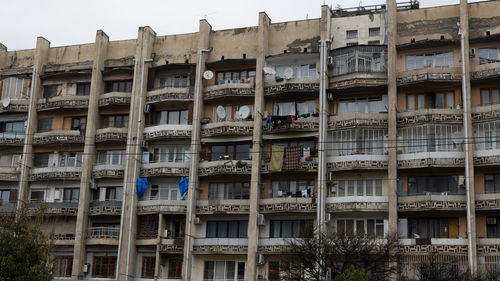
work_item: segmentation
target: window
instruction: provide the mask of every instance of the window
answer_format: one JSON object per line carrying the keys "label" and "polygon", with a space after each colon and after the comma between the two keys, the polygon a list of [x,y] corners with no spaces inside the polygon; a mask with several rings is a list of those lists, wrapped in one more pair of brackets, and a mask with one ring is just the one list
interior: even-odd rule
{"label": "window", "polygon": [[460,125],[432,124],[425,125],[409,126],[398,129],[398,135],[403,140],[398,142],[398,150],[403,154],[409,153],[430,152],[458,152],[463,151],[463,126]]}
{"label": "window", "polygon": [[141,277],[144,278],[154,278],[155,265],[156,257],[154,256],[143,256],[142,261],[142,266]]}
{"label": "window", "polygon": [[0,133],[9,133],[14,134],[18,133],[20,134],[24,134],[25,130],[25,121],[14,121],[10,122],[0,122]]}
{"label": "window", "polygon": [[169,259],[168,266],[168,278],[171,279],[179,279],[181,278],[182,260],[183,259]]}
{"label": "window", "polygon": [[442,92],[440,93],[414,94],[407,95],[407,106],[408,110],[413,110],[420,109],[429,108],[446,109],[444,108],[453,109],[454,107],[454,92]]}
{"label": "window", "polygon": [[346,33],[346,38],[349,39],[353,39],[358,38],[358,30],[347,30]]}
{"label": "window", "polygon": [[217,72],[217,83],[219,84],[240,83],[249,83],[253,84],[254,83],[255,75],[255,70],[237,70],[235,71],[221,71]]}
{"label": "window", "polygon": [[240,105],[236,106],[226,105],[227,106],[223,106],[225,110],[226,114],[226,117],[222,119],[222,118],[219,117],[217,113],[217,108],[219,107],[214,107],[213,110],[213,118],[214,122],[228,121],[232,121],[243,120],[240,116],[239,113],[240,109],[244,106],[248,107],[249,109],[250,114],[249,115],[245,120],[251,119],[252,118],[253,110],[253,105]]}
{"label": "window", "polygon": [[496,62],[500,60],[500,48],[480,48],[478,51],[479,59],[479,63],[482,64],[487,64]]}
{"label": "window", "polygon": [[371,41],[368,41],[368,45],[379,45],[380,44],[380,40],[375,40]]}
{"label": "window", "polygon": [[93,261],[93,272],[92,277],[109,278],[114,278],[115,274],[117,258],[116,256],[94,256]]}
{"label": "window", "polygon": [[274,104],[273,115],[276,116],[288,116],[307,117],[315,112],[315,101],[303,101],[301,102],[278,102]]}
{"label": "window", "polygon": [[72,271],[73,256],[55,256],[53,262],[53,273],[55,277],[71,277]]}
{"label": "window", "polygon": [[44,191],[40,191],[32,190],[31,193],[30,198],[30,202],[42,202],[44,199]]}
{"label": "window", "polygon": [[34,167],[37,168],[41,168],[48,167],[49,163],[49,161],[50,155],[53,153],[37,153],[35,154],[34,163]]}
{"label": "window", "polygon": [[406,55],[406,70],[419,69],[429,67],[454,67],[454,56],[453,52],[447,52],[443,53],[435,53],[416,55]]}
{"label": "window", "polygon": [[249,199],[250,186],[249,182],[237,182],[233,183],[211,183],[209,187],[209,200],[235,199]]}
{"label": "window", "polygon": [[296,268],[290,264],[285,262],[275,261],[269,261],[268,280],[271,281],[297,280],[304,280],[304,271],[300,268]]}
{"label": "window", "polygon": [[20,166],[22,154],[9,154],[7,155],[0,155],[0,167],[15,168],[21,167]]}
{"label": "window", "polygon": [[485,122],[477,123],[473,124],[473,130],[475,141],[475,150],[481,150],[500,149],[500,121],[494,121],[492,122]]}
{"label": "window", "polygon": [[345,45],[348,46],[356,46],[360,44],[357,42],[349,42]]}
{"label": "window", "polygon": [[47,98],[46,99],[54,97],[61,94],[61,86],[59,85],[51,85],[47,86],[44,86],[43,89],[43,98]]}
{"label": "window", "polygon": [[338,181],[337,188],[338,190],[336,196],[340,197],[347,196],[383,196],[382,183],[382,179],[343,179]]}
{"label": "window", "polygon": [[227,145],[217,145],[211,146],[211,161],[224,160],[247,160],[251,159],[251,151],[250,144],[229,144]]}
{"label": "window", "polygon": [[90,94],[91,84],[89,83],[79,83],[78,85],[77,83],[77,88],[76,95],[79,96],[89,96]]}
{"label": "window", "polygon": [[206,238],[247,238],[248,228],[248,221],[242,221],[232,220],[230,221],[207,221]]}
{"label": "window", "polygon": [[340,115],[354,113],[376,113],[387,112],[388,108],[388,98],[387,94],[382,96],[366,97],[359,97],[345,98],[339,99],[338,106],[338,114]]}
{"label": "window", "polygon": [[105,201],[121,201],[122,199],[122,194],[123,188],[121,187],[106,187],[105,196]]}
{"label": "window", "polygon": [[124,165],[125,156],[126,152],[125,150],[111,150],[107,151],[98,151],[98,164],[103,165],[103,164],[112,165]]}
{"label": "window", "polygon": [[458,218],[408,218],[408,238],[456,238],[458,235]]}
{"label": "window", "polygon": [[81,167],[83,159],[83,152],[66,152],[64,153],[60,153],[59,158],[59,167]]}
{"label": "window", "polygon": [[319,77],[319,74],[315,63],[310,63],[308,64],[285,65],[269,66],[275,69],[276,73],[275,75],[264,75],[265,82],[283,81],[285,72],[290,70],[286,69],[292,69],[292,75],[291,79],[315,79]]}
{"label": "window", "polygon": [[63,198],[63,202],[78,202],[79,196],[79,188],[65,188],[64,191]]}
{"label": "window", "polygon": [[214,281],[223,280],[228,281],[232,280],[237,281],[244,281],[245,266],[245,262],[227,261],[205,261],[204,266],[204,270],[203,281],[209,281],[213,280]]}
{"label": "window", "polygon": [[500,193],[500,174],[485,174],[484,179],[484,183],[485,193]]}
{"label": "window", "polygon": [[8,203],[10,199],[10,191],[9,189],[5,189],[5,190],[0,189],[0,200],[1,204],[0,205]]}
{"label": "window", "polygon": [[314,180],[300,180],[296,181],[290,180],[283,181],[272,181],[272,194],[273,198],[286,197],[313,197],[315,184]]}
{"label": "window", "polygon": [[190,157],[190,150],[189,145],[166,145],[159,147],[152,147],[149,152],[147,151],[143,152],[142,163],[146,164],[147,163],[160,163],[158,162],[183,163],[189,161]]}
{"label": "window", "polygon": [[384,137],[387,133],[387,129],[367,128],[356,128],[354,129],[347,129],[334,131],[329,133],[329,142],[330,146],[329,151],[330,156],[360,155],[380,155],[384,154],[384,148],[386,144]]}
{"label": "window", "polygon": [[380,27],[377,27],[373,28],[369,28],[369,36],[372,37],[372,36],[376,36],[380,35]]}
{"label": "window", "polygon": [[384,225],[384,219],[337,219],[336,229],[337,233],[341,233],[349,235],[354,235],[352,234],[361,235],[366,235],[370,237],[383,238],[385,234]]}
{"label": "window", "polygon": [[458,191],[458,177],[453,175],[449,176],[409,176],[407,180],[408,182],[408,194],[412,195],[421,194],[426,194],[427,192],[434,193],[444,193],[442,192],[455,193],[455,195]]}
{"label": "window", "polygon": [[123,81],[110,81],[106,82],[106,93],[113,92],[132,92],[132,80],[125,80]]}
{"label": "window", "polygon": [[162,183],[160,184],[155,184],[151,185],[151,188],[149,193],[149,197],[146,196],[144,200],[176,200],[180,199],[180,196],[179,187],[178,183]]}
{"label": "window", "polygon": [[0,81],[0,88],[1,98],[4,99],[8,97],[12,99],[20,99],[25,97],[25,86],[29,85],[29,80],[15,77],[10,77],[4,79]]}
{"label": "window", "polygon": [[354,46],[350,48],[344,48],[333,51],[333,75],[340,75],[358,72],[386,72],[386,68],[387,46],[356,46],[359,42],[351,42],[346,44],[349,46]]}
{"label": "window", "polygon": [[500,217],[486,217],[487,233],[487,238],[500,238]]}
{"label": "window", "polygon": [[128,127],[129,115],[108,115],[102,117],[102,121],[103,127],[101,128],[126,128]]}
{"label": "window", "polygon": [[313,226],[313,220],[270,220],[270,238],[303,238],[310,235],[309,233]]}
{"label": "window", "polygon": [[481,105],[488,105],[499,104],[500,102],[500,96],[499,91],[500,91],[497,87],[496,89],[481,89]]}
{"label": "window", "polygon": [[89,235],[94,238],[118,238],[120,233],[120,224],[118,223],[94,223],[93,222],[92,227],[89,231]]}
{"label": "window", "polygon": [[87,118],[85,117],[73,117],[72,120],[72,125],[71,130],[76,130],[80,131],[81,134],[85,134],[86,124]]}
{"label": "window", "polygon": [[52,119],[54,118],[40,118],[38,121],[38,132],[46,132],[51,131],[52,127]]}
{"label": "window", "polygon": [[163,71],[158,73],[155,75],[154,88],[156,89],[169,87],[167,88],[184,88],[189,87],[190,83],[189,77],[190,79],[189,73],[176,73],[172,71]]}
{"label": "window", "polygon": [[188,124],[188,110],[176,110],[172,111],[158,111],[154,113],[154,124],[157,125],[169,124],[170,125],[184,125]]}

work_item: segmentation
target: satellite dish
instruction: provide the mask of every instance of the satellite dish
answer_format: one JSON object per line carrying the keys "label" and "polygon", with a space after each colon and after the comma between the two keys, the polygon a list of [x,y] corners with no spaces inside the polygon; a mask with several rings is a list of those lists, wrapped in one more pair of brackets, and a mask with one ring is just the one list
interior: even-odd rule
{"label": "satellite dish", "polygon": [[264,67],[263,70],[265,74],[270,75],[275,75],[276,73],[276,72],[273,68],[269,67]]}
{"label": "satellite dish", "polygon": [[218,117],[222,120],[226,118],[226,112],[223,106],[219,105],[217,108],[216,112]]}
{"label": "satellite dish", "polygon": [[238,112],[239,113],[239,117],[240,119],[244,119],[248,118],[250,114],[250,110],[248,106],[244,106],[240,107],[240,108]]}
{"label": "satellite dish", "polygon": [[10,105],[10,101],[11,101],[9,97],[5,97],[7,98],[3,99],[2,103],[3,105],[3,107],[8,107]]}
{"label": "satellite dish", "polygon": [[293,78],[293,74],[294,74],[293,68],[289,67],[284,70],[284,74],[283,74],[285,79],[291,79]]}
{"label": "satellite dish", "polygon": [[203,74],[203,78],[207,80],[211,80],[213,78],[214,74],[212,71],[208,70],[206,70]]}

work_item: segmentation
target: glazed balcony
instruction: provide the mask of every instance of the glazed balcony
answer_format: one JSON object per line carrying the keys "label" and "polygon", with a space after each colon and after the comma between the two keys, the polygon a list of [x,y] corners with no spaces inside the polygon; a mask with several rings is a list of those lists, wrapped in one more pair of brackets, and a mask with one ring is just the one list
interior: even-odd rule
{"label": "glazed balcony", "polygon": [[199,176],[225,175],[250,175],[251,171],[251,160],[218,160],[216,161],[209,161],[201,162],[199,166]]}
{"label": "glazed balcony", "polygon": [[[300,162],[298,168],[288,168],[284,159],[284,161],[281,173],[286,173],[286,172],[290,173],[303,172],[317,172],[318,166],[318,161],[317,157],[310,157],[304,162]],[[261,172],[264,174],[279,173],[281,172],[278,172],[270,171],[270,159],[266,159],[261,165]]]}
{"label": "glazed balcony", "polygon": [[98,103],[100,107],[115,105],[130,105],[131,97],[131,93],[125,92],[111,92],[109,93],[101,94],[99,98],[99,102]]}
{"label": "glazed balcony", "polygon": [[388,212],[388,200],[387,196],[347,196],[343,197],[326,197],[326,206],[327,212],[349,212],[353,211],[370,212]]}
{"label": "glazed balcony", "polygon": [[99,163],[93,167],[93,178],[97,179],[102,178],[123,178],[125,166],[123,165],[116,165],[103,163]]}
{"label": "glazed balcony", "polygon": [[105,201],[94,201],[90,202],[89,207],[89,216],[104,215],[116,215],[120,216],[121,214],[122,201],[120,200],[107,200]]}
{"label": "glazed balcony", "polygon": [[43,111],[61,109],[79,109],[88,108],[89,102],[89,96],[83,96],[66,95],[62,96],[58,96],[50,98],[46,98],[38,99],[37,108],[38,111]]}
{"label": "glazed balcony", "polygon": [[81,167],[46,167],[42,168],[34,168],[30,176],[30,181],[47,180],[80,180],[81,174]]}
{"label": "glazed balcony", "polygon": [[464,152],[455,151],[429,152],[423,152],[407,153],[399,154],[400,151],[398,151],[397,160],[398,164],[398,168],[413,168],[436,167],[463,167],[465,162],[464,157]]}
{"label": "glazed balcony", "polygon": [[181,254],[183,253],[184,245],[184,238],[169,238],[163,239],[162,237],[159,247],[159,252],[165,254]]}
{"label": "glazed balcony", "polygon": [[87,236],[87,245],[118,245],[118,241],[120,233],[120,228],[114,227],[92,227],[88,229]]}
{"label": "glazed balcony", "polygon": [[259,208],[261,213],[313,213],[317,211],[317,206],[315,198],[309,197],[301,198],[303,197],[284,197],[280,198],[272,198],[262,199],[259,201],[260,205]]}
{"label": "glazed balcony", "polygon": [[46,132],[39,133],[35,133],[33,141],[34,146],[35,145],[59,144],[84,144],[85,138],[79,130],[54,130]]}
{"label": "glazed balcony", "polygon": [[144,130],[144,139],[148,141],[153,140],[157,140],[173,138],[190,138],[192,133],[192,125],[174,125],[164,124],[162,125],[158,125],[146,127]]}
{"label": "glazed balcony", "polygon": [[0,107],[0,113],[9,113],[22,112],[26,113],[28,112],[29,104],[29,100],[27,99],[12,99],[7,107],[1,106]]}
{"label": "glazed balcony", "polygon": [[127,142],[128,128],[101,128],[103,129],[98,129],[96,132],[95,139],[96,137],[96,143],[107,142]]}
{"label": "glazed balcony", "polygon": [[246,254],[248,249],[248,238],[196,238],[194,242],[193,249],[194,254],[215,254],[219,255],[228,254]]}
{"label": "glazed balcony", "polygon": [[479,81],[491,79],[497,79],[500,75],[500,62],[493,62],[495,63],[490,63],[472,66],[471,73],[471,80],[475,81]]}
{"label": "glazed balcony", "polygon": [[491,120],[489,121],[481,122],[477,122],[473,123],[473,127],[474,147],[474,165],[479,166],[492,166],[500,164],[500,140],[497,135],[500,130],[500,121]]}
{"label": "glazed balcony", "polygon": [[403,112],[397,113],[397,118],[398,126],[402,126],[420,123],[441,123],[439,122],[448,123],[453,123],[462,124],[463,120],[463,111],[459,109],[420,109],[416,110],[408,110]]}
{"label": "glazed balcony", "polygon": [[398,211],[433,211],[437,210],[456,211],[465,211],[466,207],[466,197],[464,191],[446,192],[425,192],[421,194],[407,194],[403,192],[399,192],[398,201]]}
{"label": "glazed balcony", "polygon": [[42,211],[45,215],[64,216],[77,216],[78,208],[78,201],[70,202],[50,202],[30,203],[28,211],[28,214],[34,215]]}
{"label": "glazed balcony", "polygon": [[149,104],[170,101],[193,101],[194,87],[166,87],[152,90],[147,92],[146,103]]}
{"label": "glazed balcony", "polygon": [[216,101],[217,100],[224,100],[230,98],[243,98],[254,97],[255,93],[254,83],[228,83],[226,84],[222,84],[205,87],[203,91],[204,95],[204,100]]}
{"label": "glazed balcony", "polygon": [[388,128],[388,118],[387,114],[375,114],[363,113],[351,113],[349,114],[345,114],[329,117],[328,130],[334,130],[348,128],[352,128],[362,126]]}
{"label": "glazed balcony", "polygon": [[25,133],[23,132],[2,132],[4,133],[0,133],[0,145],[4,145],[21,146],[24,144]]}
{"label": "glazed balcony", "polygon": [[388,156],[381,151],[377,152],[363,152],[353,151],[350,155],[345,155],[329,156],[327,159],[327,167],[329,171],[340,171],[356,169],[370,169],[372,170],[387,169],[388,165]]}
{"label": "glazed balcony", "polygon": [[253,134],[253,121],[224,121],[222,122],[209,123],[201,126],[201,133],[202,137],[227,136],[248,136]]}
{"label": "glazed balcony", "polygon": [[249,200],[240,200],[234,199],[236,200],[197,200],[196,213],[200,215],[217,215],[248,214],[249,212],[250,204]]}
{"label": "glazed balcony", "polygon": [[180,198],[175,200],[171,200],[169,196],[169,191],[160,189],[157,195],[153,196],[144,196],[137,204],[137,212],[139,215],[156,214],[160,213],[179,214],[186,214],[186,200],[181,200]]}
{"label": "glazed balcony", "polygon": [[17,181],[19,180],[20,170],[18,167],[0,167],[0,181]]}
{"label": "glazed balcony", "polygon": [[264,132],[266,134],[272,134],[294,132],[318,132],[319,128],[319,117],[313,117],[301,118],[293,120],[288,116],[278,116],[283,119],[287,121],[277,121],[273,120],[274,116],[270,116],[266,121],[263,126]]}
{"label": "glazed balcony", "polygon": [[189,162],[178,162],[180,163],[173,162],[169,162],[163,161],[165,162],[147,163],[143,163],[141,167],[141,177],[148,177],[169,176],[188,176],[189,172]]}
{"label": "glazed balcony", "polygon": [[319,93],[319,79],[315,78],[307,78],[301,79],[296,78],[292,79],[284,80],[281,82],[269,82],[265,83],[264,89],[264,93],[266,97],[278,97],[294,95],[298,95],[303,97],[305,95],[309,95],[313,97]]}
{"label": "glazed balcony", "polygon": [[429,67],[423,68],[403,71],[397,73],[397,86],[408,86],[429,83],[435,83],[449,85],[459,85],[462,79],[461,68],[459,67]]}
{"label": "glazed balcony", "polygon": [[475,209],[479,211],[480,210],[485,210],[483,211],[492,210],[498,210],[499,207],[500,209],[500,193],[489,193],[487,194],[476,194],[475,197]]}

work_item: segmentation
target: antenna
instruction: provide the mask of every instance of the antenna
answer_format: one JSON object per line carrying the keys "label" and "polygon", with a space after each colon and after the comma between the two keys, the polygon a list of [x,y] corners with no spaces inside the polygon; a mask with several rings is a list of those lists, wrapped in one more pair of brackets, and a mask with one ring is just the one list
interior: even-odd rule
{"label": "antenna", "polygon": [[216,110],[217,116],[218,116],[220,120],[224,120],[226,117],[226,112],[223,106],[219,105]]}
{"label": "antenna", "polygon": [[206,70],[203,74],[203,78],[206,80],[211,80],[213,78],[214,74],[212,71],[208,70]]}
{"label": "antenna", "polygon": [[275,75],[276,73],[276,72],[273,68],[269,67],[264,67],[263,70],[266,75]]}
{"label": "antenna", "polygon": [[5,97],[7,98],[3,99],[2,104],[4,108],[8,107],[10,105],[10,101],[11,101],[9,97]]}
{"label": "antenna", "polygon": [[243,119],[243,120],[248,118],[250,114],[250,110],[248,106],[244,106],[240,107],[240,108],[238,112],[240,120],[241,119]]}
{"label": "antenna", "polygon": [[291,79],[293,78],[293,74],[294,74],[293,68],[289,67],[284,70],[284,74],[283,75],[285,79]]}

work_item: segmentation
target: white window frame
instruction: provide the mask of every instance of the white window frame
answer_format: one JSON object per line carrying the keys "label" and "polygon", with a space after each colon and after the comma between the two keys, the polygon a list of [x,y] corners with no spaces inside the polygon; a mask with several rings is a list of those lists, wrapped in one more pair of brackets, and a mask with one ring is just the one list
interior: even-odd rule
{"label": "white window frame", "polygon": [[337,179],[337,188],[335,196],[338,197],[361,196],[383,196],[383,179],[379,178],[359,178],[357,179],[351,178],[347,179]]}

